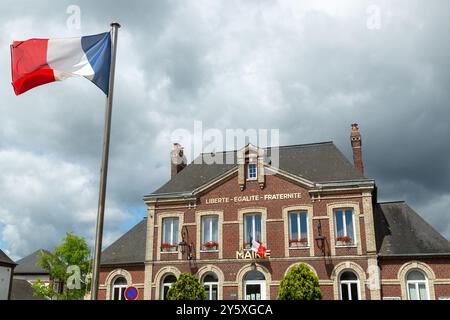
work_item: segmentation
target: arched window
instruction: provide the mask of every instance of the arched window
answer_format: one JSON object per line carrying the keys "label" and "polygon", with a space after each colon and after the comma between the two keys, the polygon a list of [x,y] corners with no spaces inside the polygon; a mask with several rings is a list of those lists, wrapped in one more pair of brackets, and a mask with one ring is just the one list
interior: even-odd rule
{"label": "arched window", "polygon": [[128,284],[127,283],[126,279],[123,277],[117,277],[113,282],[112,299],[115,300],[125,300],[125,296],[124,294]]}
{"label": "arched window", "polygon": [[408,298],[410,300],[429,300],[429,294],[428,281],[425,275],[422,271],[418,270],[413,270],[407,273],[406,279]]}
{"label": "arched window", "polygon": [[173,274],[169,274],[164,277],[161,286],[161,292],[162,292],[161,296],[161,300],[166,300],[167,298],[167,294],[169,290],[173,283],[174,283],[178,280],[177,279]]}
{"label": "arched window", "polygon": [[346,271],[341,274],[341,275],[339,279],[340,293],[341,300],[360,300],[360,294],[359,281],[357,276],[354,272],[350,271]]}
{"label": "arched window", "polygon": [[244,294],[245,300],[266,300],[266,282],[264,274],[258,271],[249,271],[244,278]]}
{"label": "arched window", "polygon": [[207,300],[217,300],[218,298],[218,278],[216,274],[211,272],[206,274],[203,278],[203,284],[205,288],[206,292],[206,296]]}

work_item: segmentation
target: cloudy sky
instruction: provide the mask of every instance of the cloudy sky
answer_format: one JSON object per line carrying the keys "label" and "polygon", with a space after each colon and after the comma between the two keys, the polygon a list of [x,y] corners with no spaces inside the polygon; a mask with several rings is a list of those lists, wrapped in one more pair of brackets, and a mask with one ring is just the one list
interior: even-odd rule
{"label": "cloudy sky", "polygon": [[[363,156],[367,176],[377,180],[380,201],[405,200],[439,231],[450,240],[450,45],[447,39],[450,32],[450,3],[446,1],[335,1],[270,0],[210,1],[128,1],[113,5],[111,1],[2,1],[0,5],[0,164],[0,248],[16,259],[40,248],[52,248],[69,230],[85,236],[92,244],[97,206],[99,169],[104,116],[104,95],[91,82],[80,78],[38,87],[18,97],[14,95],[11,85],[9,44],[14,40],[88,35],[108,31],[110,21],[118,20],[122,25],[119,35],[107,202],[105,244],[109,244],[146,215],[141,196],[154,190],[169,178],[169,153],[174,131],[181,128],[193,131],[194,121],[202,121],[203,129],[267,128],[280,129],[280,144],[297,144],[332,140],[351,159],[349,136],[351,122],[359,123],[363,137]],[[78,28],[71,4],[80,8],[80,24]],[[187,145],[188,158],[192,161],[193,149]]]}

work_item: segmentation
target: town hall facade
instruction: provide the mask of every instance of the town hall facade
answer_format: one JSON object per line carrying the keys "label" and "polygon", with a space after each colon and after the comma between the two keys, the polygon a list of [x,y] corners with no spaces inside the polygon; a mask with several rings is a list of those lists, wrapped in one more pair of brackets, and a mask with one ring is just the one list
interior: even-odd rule
{"label": "town hall facade", "polygon": [[[354,163],[349,162],[342,153],[332,142],[262,148],[250,144],[240,150],[201,155],[188,165],[180,145],[174,144],[171,156],[171,179],[157,190],[145,196],[144,201],[148,208],[147,217],[102,252],[99,299],[124,299],[124,289],[131,284],[139,289],[139,299],[164,299],[170,287],[183,272],[195,274],[205,287],[208,299],[255,300],[276,299],[281,281],[289,269],[299,263],[305,263],[318,277],[323,298],[333,300],[407,300],[450,299],[450,243],[404,202],[378,203],[376,181],[365,176],[362,158],[361,137],[358,126],[353,124],[350,138]],[[259,255],[251,249],[255,241],[266,248],[266,253]]]}

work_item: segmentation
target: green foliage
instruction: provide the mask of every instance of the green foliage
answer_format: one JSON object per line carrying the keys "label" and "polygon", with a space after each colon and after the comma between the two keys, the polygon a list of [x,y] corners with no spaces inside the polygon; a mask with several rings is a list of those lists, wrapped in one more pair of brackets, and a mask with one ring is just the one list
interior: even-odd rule
{"label": "green foliage", "polygon": [[[90,265],[90,249],[86,243],[85,239],[77,236],[71,233],[67,233],[61,245],[55,248],[53,254],[42,252],[38,255],[39,260],[36,264],[49,272],[50,278],[55,281],[59,281],[64,286],[62,292],[56,292],[51,285],[45,285],[41,280],[33,281],[33,295],[59,299],[57,300],[70,300],[83,298],[86,292],[90,290],[90,283],[86,280]],[[67,268],[70,266],[78,266],[80,271],[79,275]],[[66,284],[78,284],[80,288],[68,288]],[[77,277],[81,280],[78,282]]]}
{"label": "green foliage", "polygon": [[167,294],[167,300],[206,300],[206,294],[204,286],[200,283],[198,278],[194,275],[187,273],[182,273],[176,282],[172,284]]}
{"label": "green foliage", "polygon": [[302,263],[291,268],[281,282],[280,287],[279,293],[277,299],[280,300],[321,300],[322,298],[319,285],[319,281],[318,277],[314,274],[306,264]]}

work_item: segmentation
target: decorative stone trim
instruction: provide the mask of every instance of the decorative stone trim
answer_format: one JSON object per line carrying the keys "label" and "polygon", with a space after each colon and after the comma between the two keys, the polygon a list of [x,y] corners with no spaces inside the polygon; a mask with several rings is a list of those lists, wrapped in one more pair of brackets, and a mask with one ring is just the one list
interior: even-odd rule
{"label": "decorative stone trim", "polygon": [[[168,218],[175,217],[179,218],[179,241],[181,237],[181,231],[184,224],[184,212],[178,212],[180,211],[176,212],[169,212],[159,213],[157,214],[158,222],[158,230],[157,245],[156,249],[157,251],[156,260],[160,260],[161,258],[161,249],[160,251],[161,246],[162,236],[163,230],[162,221],[164,218]],[[181,250],[178,250],[178,259],[182,259],[182,255]]]}
{"label": "decorative stone trim", "polygon": [[286,270],[284,274],[283,278],[287,275],[288,271],[293,267],[300,264],[301,263],[302,263],[308,266],[311,271],[317,276],[318,276],[317,272],[314,267],[307,263],[303,262],[296,262],[298,263],[291,264]]}
{"label": "decorative stone trim", "polygon": [[339,291],[340,283],[339,279],[341,274],[345,271],[352,271],[356,273],[358,277],[359,282],[359,286],[360,296],[361,300],[366,300],[365,288],[366,278],[366,274],[361,266],[353,262],[346,261],[338,264],[334,268],[331,274],[330,278],[334,284],[333,286],[334,300],[340,300],[340,295]]}
{"label": "decorative stone trim", "polygon": [[337,209],[342,209],[349,208],[353,209],[353,216],[356,247],[357,249],[357,254],[360,255],[362,254],[361,240],[360,229],[360,219],[356,219],[360,216],[360,210],[359,203],[355,202],[335,202],[337,203],[327,204],[327,212],[329,220],[330,232],[330,243],[331,255],[334,256],[336,255],[336,243],[335,236],[336,238],[335,225],[335,218],[334,211]]}
{"label": "decorative stone trim", "polygon": [[113,284],[115,280],[119,277],[124,277],[126,280],[128,285],[132,285],[133,284],[131,275],[127,270],[123,269],[116,269],[112,271],[111,271],[106,278],[105,282],[106,290],[106,300],[111,300],[111,296]]}
{"label": "decorative stone trim", "polygon": [[368,278],[367,284],[370,291],[370,299],[373,300],[381,300],[381,281],[380,268],[379,268],[377,259],[376,255],[371,256],[373,257],[368,258],[368,268],[367,272],[369,277]]}
{"label": "decorative stone trim", "polygon": [[245,214],[256,213],[260,213],[261,215],[261,240],[264,246],[267,246],[266,237],[266,228],[267,212],[267,208],[261,207],[249,207],[247,208],[243,208],[238,210],[239,232],[239,243],[240,249],[242,245],[243,247],[244,239],[244,216]]}
{"label": "decorative stone trim", "polygon": [[[154,231],[155,209],[155,204],[149,204],[147,211],[147,231],[146,248],[145,257],[146,261],[153,261],[154,251],[153,245],[154,241]],[[153,270],[153,263],[145,263],[144,286],[144,300],[151,300],[151,285]]]}
{"label": "decorative stone trim", "polygon": [[201,283],[203,283],[202,278],[207,274],[211,272],[217,275],[218,281],[218,300],[223,300],[223,286],[225,283],[225,278],[223,273],[221,269],[213,265],[208,265],[203,267],[198,270],[197,274]]}
{"label": "decorative stone trim", "polygon": [[[236,279],[238,286],[238,300],[243,300],[244,298],[244,278],[247,272],[252,271],[253,271],[251,264],[250,264],[243,267],[239,270],[237,274]],[[266,283],[266,300],[271,298],[270,297],[270,287],[272,283],[272,278],[270,273],[264,266],[257,264],[256,265],[256,271],[258,271],[264,274]]]}
{"label": "decorative stone trim", "polygon": [[223,222],[223,210],[206,210],[204,211],[195,211],[195,217],[196,221],[195,223],[197,227],[196,230],[196,259],[199,260],[200,258],[202,243],[201,245],[202,217],[207,216],[218,216],[218,242],[219,246],[218,247],[219,259],[222,259],[223,255],[223,232],[222,228]]}
{"label": "decorative stone trim", "polygon": [[434,286],[436,278],[434,272],[430,266],[425,263],[418,261],[412,261],[406,263],[401,266],[397,274],[397,278],[400,282],[402,298],[402,300],[407,300],[408,298],[406,283],[406,277],[409,271],[416,269],[421,271],[426,274],[429,296],[430,300],[436,300]]}
{"label": "decorative stone trim", "polygon": [[284,222],[284,233],[285,257],[290,257],[289,236],[289,212],[296,211],[306,211],[308,219],[308,230],[307,235],[308,239],[309,255],[314,256],[313,222],[313,205],[289,205],[291,206],[286,206],[282,208],[282,214]]}
{"label": "decorative stone trim", "polygon": [[156,272],[155,279],[153,286],[156,288],[155,293],[155,300],[159,300],[161,296],[161,283],[164,277],[169,274],[172,274],[178,279],[181,273],[178,268],[177,268],[173,266],[169,266],[161,268],[157,273]]}
{"label": "decorative stone trim", "polygon": [[366,249],[368,253],[376,253],[376,244],[375,233],[374,220],[372,200],[372,192],[362,192],[362,199],[363,211],[365,231],[366,245]]}

